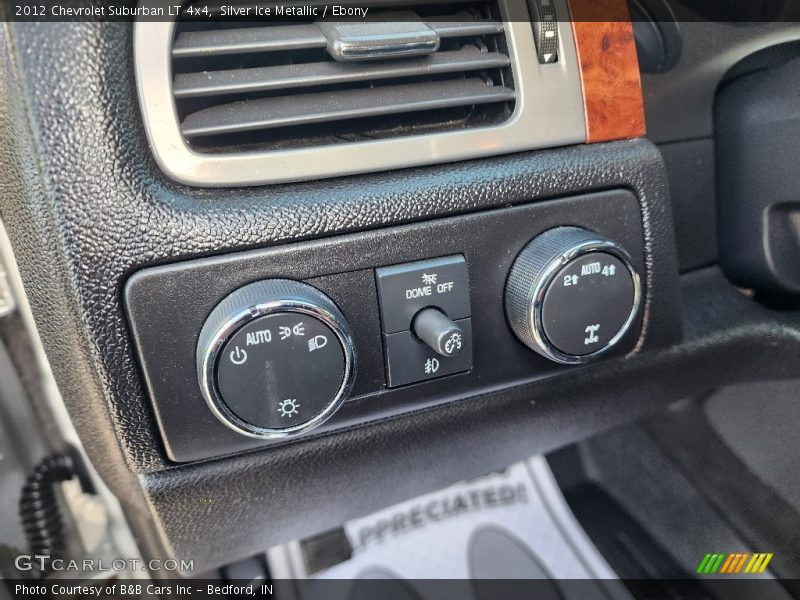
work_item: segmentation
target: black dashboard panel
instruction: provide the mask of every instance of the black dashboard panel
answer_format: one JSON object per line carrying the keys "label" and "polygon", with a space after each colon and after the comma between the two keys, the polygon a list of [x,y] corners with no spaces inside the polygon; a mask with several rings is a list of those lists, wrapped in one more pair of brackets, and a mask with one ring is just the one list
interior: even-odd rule
{"label": "black dashboard panel", "polygon": [[[0,155],[6,176],[0,206],[17,254],[41,335],[69,412],[93,462],[120,500],[147,555],[193,556],[197,568],[213,567],[261,551],[270,545],[335,527],[344,521],[458,480],[475,476],[636,417],[676,399],[734,381],[796,375],[797,316],[770,311],[737,291],[714,269],[679,278],[672,209],[676,210],[684,268],[704,266],[716,260],[712,180],[693,185],[694,172],[710,175],[712,86],[703,85],[703,111],[680,108],[687,118],[675,127],[671,100],[695,80],[690,61],[703,51],[700,35],[677,72],[686,86],[671,85],[669,73],[645,78],[654,139],[667,144],[673,179],[684,177],[672,202],[661,152],[651,141],[637,140],[518,153],[509,156],[313,182],[242,189],[196,189],[165,179],[153,161],[142,126],[133,77],[131,25],[123,23],[59,23],[57,34],[46,24],[10,23],[3,51]],[[291,443],[267,445],[237,437],[215,421],[198,395],[192,360],[197,329],[216,302],[239,285],[270,276],[302,279],[337,299],[363,342],[353,398],[325,429]],[[527,367],[524,373],[507,364],[492,370],[481,356],[501,313],[498,285],[520,248],[541,228],[557,224],[599,225],[629,248],[645,281],[642,351],[584,367],[557,367],[523,348],[502,324],[508,350]],[[387,390],[373,272],[374,267],[462,253],[470,262],[472,313],[490,315],[476,329],[475,366],[471,372],[413,386]],[[192,423],[191,436],[167,423],[167,412]],[[722,54],[726,23],[714,31]],[[494,272],[484,291],[473,283]],[[142,303],[126,314],[127,299]],[[203,462],[176,465],[186,457]],[[532,224],[513,217],[533,215]],[[142,342],[141,358],[132,334]]]}
{"label": "black dashboard panel", "polygon": [[[584,226],[617,241],[632,255],[635,270],[645,273],[639,202],[630,191],[617,191],[543,202],[406,226],[158,267],[137,273],[126,285],[126,301],[146,378],[171,460],[184,462],[254,447],[260,443],[226,429],[209,411],[196,383],[195,353],[200,330],[211,309],[231,291],[254,281],[273,278],[302,280],[324,291],[339,307],[352,325],[359,365],[355,388],[349,403],[318,432],[322,432],[453,401],[466,402],[472,396],[558,374],[565,370],[522,345],[508,328],[502,298],[511,263],[530,240],[544,231],[563,225]],[[396,389],[386,388],[374,268],[448,255],[463,255],[466,259],[471,294],[474,365],[470,372]],[[643,348],[662,346],[679,338],[678,326],[667,336],[642,331]],[[640,338],[638,326],[630,329],[615,351],[617,357],[633,350]],[[649,314],[675,303],[675,297],[646,295]]]}
{"label": "black dashboard panel", "polygon": [[533,385],[517,387],[378,423],[203,464],[176,467],[165,452],[144,383],[123,304],[124,284],[140,269],[215,255],[272,247],[522,205],[605,190],[628,189],[636,198],[645,260],[643,274],[651,300],[645,304],[647,340],[677,341],[681,320],[673,226],[663,163],[656,147],[645,140],[572,147],[386,173],[263,188],[208,190],[177,185],[162,176],[151,156],[142,127],[133,77],[130,24],[118,23],[60,23],[57,36],[47,24],[15,23],[7,25],[10,44],[3,46],[3,93],[21,100],[0,113],[3,159],[9,193],[1,195],[2,209],[42,337],[64,400],[89,456],[111,488],[124,502],[129,521],[148,555],[193,555],[197,569],[222,564],[277,542],[339,525],[344,520],[459,479],[476,475],[630,417],[649,404],[591,408],[601,390],[590,382],[627,361],[613,360],[580,370],[581,377],[569,377],[570,387],[580,380],[594,389],[593,395],[577,396],[563,388],[545,404],[530,401]]}
{"label": "black dashboard panel", "polygon": [[172,544],[171,552],[178,556],[192,555],[198,565],[213,565],[263,550],[270,545],[324,531],[402,499],[505,466],[537,452],[544,452],[625,421],[637,419],[678,399],[733,382],[796,377],[800,337],[800,319],[796,313],[771,312],[738,292],[714,267],[687,275],[682,281],[684,341],[677,346],[645,353],[631,360],[614,360],[590,366],[580,377],[550,379],[378,423],[302,441],[286,447],[248,453],[207,464],[187,465],[175,470],[143,475],[140,479],[152,504],[152,514]]}
{"label": "black dashboard panel", "polygon": [[[371,173],[370,168],[335,171],[365,174],[260,187],[208,189],[175,183],[159,169],[147,140],[137,88],[133,23],[120,22],[6,22],[0,52],[0,211],[14,247],[37,326],[69,414],[91,461],[119,500],[144,558],[189,558],[198,572],[249,557],[279,543],[314,535],[393,504],[566,445],[686,399],[738,382],[799,377],[800,313],[734,287],[734,268],[724,273],[713,266],[730,249],[716,239],[730,218],[730,195],[718,179],[726,168],[718,131],[721,87],[752,70],[768,70],[800,51],[798,21],[738,23],[706,21],[693,12],[690,2],[668,2],[676,14],[680,51],[662,71],[642,75],[648,139],[552,148],[480,159],[418,167]],[[213,416],[201,395],[195,363],[199,329],[220,300],[244,284],[271,278],[302,280],[333,299],[349,322],[359,355],[351,399],[322,427],[291,440],[259,441],[234,433]],[[629,250],[645,289],[640,319],[614,355],[592,364],[562,367],[524,346],[509,328],[502,301],[506,277],[522,247],[544,229],[574,224],[603,233]],[[411,336],[407,314],[399,327],[379,312],[376,268],[441,257],[463,257],[469,276],[469,310],[455,310],[456,323],[473,336],[472,353],[447,376],[409,385],[405,372],[390,380],[385,353],[390,336]],[[583,141],[553,115],[564,107],[583,124],[583,106],[562,101],[549,85],[535,85],[542,105],[526,100],[531,120],[521,128],[521,149]],[[784,206],[774,217],[788,229],[794,209]],[[552,143],[530,144],[549,129]]]}
{"label": "black dashboard panel", "polygon": [[[138,114],[130,55],[131,30],[127,24],[59,23],[59,36],[50,36],[46,26],[19,22],[13,25],[13,43],[27,82],[23,91],[13,80],[5,82],[28,101],[30,114],[9,120],[6,132],[17,141],[6,146],[16,151],[8,157],[10,178],[40,162],[44,176],[11,181],[26,201],[5,198],[4,215],[23,261],[29,256],[28,281],[32,302],[46,318],[41,324],[48,349],[56,355],[65,353],[83,361],[86,368],[54,365],[78,427],[88,432],[86,446],[109,469],[117,456],[115,471],[150,472],[172,466],[164,451],[142,381],[121,299],[124,283],[136,271],[156,264],[426,220],[605,189],[630,188],[639,199],[646,253],[660,258],[644,265],[648,288],[652,295],[674,295],[676,266],[672,220],[661,158],[655,146],[643,140],[558,149],[383,174],[260,188],[213,190],[182,187],[163,178],[152,160]],[[648,326],[655,337],[675,331],[677,305],[664,305],[663,313],[651,312]],[[85,107],[53,116],[53,105]],[[27,126],[29,117],[38,121],[35,137]],[[82,144],[75,144],[73,131],[84,132]],[[22,154],[26,147],[40,158]],[[54,264],[61,274],[54,279]]]}
{"label": "black dashboard panel", "polygon": [[[735,23],[730,21],[712,22],[698,16],[692,3],[666,2],[676,17],[682,55],[674,67],[662,73],[643,73],[642,80],[647,121],[647,138],[659,145],[668,170],[671,200],[675,221],[678,250],[681,270],[687,271],[714,264],[718,256],[716,223],[718,211],[715,172],[714,110],[717,94],[732,70],[739,68],[741,62],[769,48],[786,48],[786,57],[795,54],[800,31],[797,19],[790,16],[774,22]],[[770,65],[770,59],[756,64],[756,69]],[[786,8],[794,11],[797,7],[788,2]],[[730,2],[718,6],[734,6]]]}

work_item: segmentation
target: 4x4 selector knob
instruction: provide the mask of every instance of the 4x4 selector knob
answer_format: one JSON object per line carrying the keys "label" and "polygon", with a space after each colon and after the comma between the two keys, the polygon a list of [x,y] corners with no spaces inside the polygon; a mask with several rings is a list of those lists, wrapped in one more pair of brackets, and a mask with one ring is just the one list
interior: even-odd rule
{"label": "4x4 selector knob", "polygon": [[351,332],[345,319],[333,301],[318,290],[306,284],[288,280],[265,280],[248,285],[230,294],[211,312],[200,334],[196,355],[198,377],[203,395],[214,415],[228,427],[246,436],[262,439],[277,439],[299,434],[315,428],[332,416],[346,399],[352,386],[355,372],[355,355]]}
{"label": "4x4 selector knob", "polygon": [[639,276],[632,266],[630,257],[623,248],[601,235],[576,227],[560,227],[542,233],[528,244],[514,262],[506,284],[505,305],[508,321],[516,336],[528,347],[554,361],[567,364],[579,364],[598,358],[612,349],[636,321],[641,301],[641,285]]}

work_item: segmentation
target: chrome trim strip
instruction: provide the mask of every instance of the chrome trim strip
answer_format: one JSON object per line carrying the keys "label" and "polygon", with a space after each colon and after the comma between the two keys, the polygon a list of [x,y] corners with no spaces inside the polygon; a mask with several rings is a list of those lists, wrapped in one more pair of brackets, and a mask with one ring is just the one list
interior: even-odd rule
{"label": "chrome trim strip", "polygon": [[[563,19],[559,21],[560,58],[558,63],[539,65],[531,25],[523,22],[504,22],[517,99],[514,112],[508,121],[498,126],[434,134],[290,150],[211,154],[200,153],[188,147],[181,133],[172,93],[171,49],[175,22],[137,21],[134,28],[134,47],[137,88],[148,140],[158,165],[171,178],[185,184],[205,187],[246,186],[323,178],[461,160],[585,142],[586,138],[583,97],[571,23]],[[510,4],[519,0],[499,0],[503,14],[511,14]],[[555,0],[560,15],[569,15],[565,0]]]}

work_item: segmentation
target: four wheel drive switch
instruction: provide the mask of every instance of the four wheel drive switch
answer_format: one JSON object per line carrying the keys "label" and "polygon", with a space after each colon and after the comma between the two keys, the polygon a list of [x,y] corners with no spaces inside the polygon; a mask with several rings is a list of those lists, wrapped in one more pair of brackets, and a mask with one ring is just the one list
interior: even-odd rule
{"label": "four wheel drive switch", "polygon": [[641,280],[624,248],[600,234],[577,227],[565,226],[552,229],[538,235],[522,250],[513,264],[506,283],[505,304],[508,322],[518,339],[532,350],[556,362],[564,364],[581,364],[598,358],[610,352],[636,324],[642,297]]}
{"label": "four wheel drive switch", "polygon": [[389,388],[468,371],[472,368],[472,339],[469,282],[466,260],[461,254],[375,269],[380,306]]}

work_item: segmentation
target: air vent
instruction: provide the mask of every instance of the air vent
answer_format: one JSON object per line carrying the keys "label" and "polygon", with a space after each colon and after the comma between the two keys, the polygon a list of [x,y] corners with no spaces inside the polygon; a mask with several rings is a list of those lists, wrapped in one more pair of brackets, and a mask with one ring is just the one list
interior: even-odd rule
{"label": "air vent", "polygon": [[[145,130],[156,161],[166,174],[182,183],[207,187],[289,182],[431,164],[583,142],[586,138],[583,97],[571,23],[559,22],[559,62],[540,66],[525,0],[357,0],[368,5],[372,21],[337,22],[306,17],[282,22],[206,17],[204,0],[198,5],[202,16],[188,19],[188,10],[178,21],[140,20],[135,24],[134,39],[136,78]],[[243,8],[289,6],[295,1],[261,4],[262,0],[240,0]],[[558,14],[569,14],[565,0],[552,0]],[[294,6],[323,6],[322,0],[307,0]]]}
{"label": "air vent", "polygon": [[[497,125],[507,121],[514,111],[515,95],[509,52],[497,0],[453,2],[386,0],[370,7],[369,19],[338,23],[309,19],[278,22],[272,20],[236,22],[224,17],[179,20],[172,49],[173,92],[181,131],[190,147],[203,152],[291,149],[390,138]],[[351,56],[339,49],[352,48]]]}

